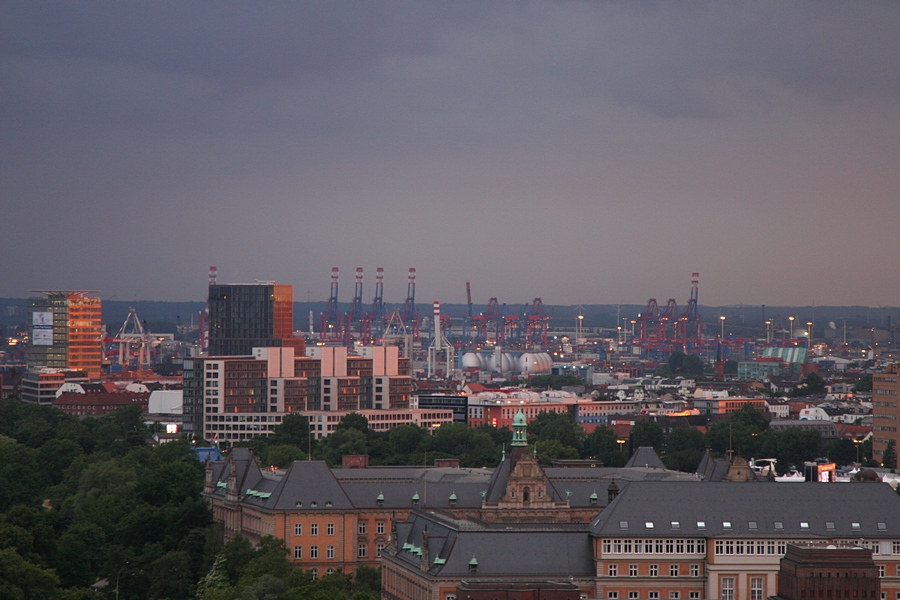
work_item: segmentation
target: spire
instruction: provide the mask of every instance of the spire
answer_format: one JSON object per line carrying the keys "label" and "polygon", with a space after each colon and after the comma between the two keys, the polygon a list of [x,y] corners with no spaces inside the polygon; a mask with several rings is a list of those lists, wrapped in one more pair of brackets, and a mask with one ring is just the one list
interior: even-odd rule
{"label": "spire", "polygon": [[527,422],[521,407],[513,419],[513,437],[511,445],[513,447],[527,447],[527,438],[526,434]]}

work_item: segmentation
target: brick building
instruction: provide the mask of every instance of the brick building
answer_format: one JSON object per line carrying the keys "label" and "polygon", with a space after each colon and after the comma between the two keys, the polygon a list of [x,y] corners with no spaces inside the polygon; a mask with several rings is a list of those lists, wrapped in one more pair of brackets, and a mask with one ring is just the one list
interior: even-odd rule
{"label": "brick building", "polygon": [[836,600],[842,598],[852,598],[862,600],[879,600],[882,596],[878,567],[873,560],[872,550],[853,545],[839,546],[832,544],[788,544],[778,575],[778,598],[782,600],[808,600],[819,598]]}
{"label": "brick building", "polygon": [[900,446],[900,436],[898,436],[898,419],[900,419],[900,408],[898,404],[900,393],[900,362],[890,365],[881,373],[873,374],[873,389],[872,393],[873,411],[873,459],[881,463],[883,462],[884,452],[889,443],[893,442],[895,454]]}

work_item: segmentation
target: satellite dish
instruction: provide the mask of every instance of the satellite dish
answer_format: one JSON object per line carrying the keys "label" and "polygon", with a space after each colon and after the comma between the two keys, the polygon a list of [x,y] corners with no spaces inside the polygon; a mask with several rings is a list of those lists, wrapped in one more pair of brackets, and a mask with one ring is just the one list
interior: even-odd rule
{"label": "satellite dish", "polygon": [[830,328],[830,329],[835,330],[836,328],[836,326],[834,322],[832,321],[831,320],[828,324]]}

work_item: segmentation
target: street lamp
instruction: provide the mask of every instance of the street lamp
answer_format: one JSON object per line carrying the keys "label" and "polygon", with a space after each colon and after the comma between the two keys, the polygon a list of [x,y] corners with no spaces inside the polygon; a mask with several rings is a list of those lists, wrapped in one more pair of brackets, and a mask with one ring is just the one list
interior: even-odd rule
{"label": "street lamp", "polygon": [[860,450],[860,445],[862,441],[859,439],[854,439],[853,442],[855,444],[857,457],[856,458],[857,465],[859,465],[860,460],[859,462],[860,456],[859,454]]}
{"label": "street lamp", "polygon": [[772,342],[772,322],[771,320],[767,320],[765,321],[766,329],[766,336],[767,344],[771,344]]}
{"label": "street lamp", "polygon": [[790,324],[790,338],[793,339],[793,323],[795,319],[795,317],[794,316],[790,316],[788,317]]}
{"label": "street lamp", "polygon": [[624,445],[625,444],[627,440],[619,438],[615,441],[619,444],[620,448],[620,454],[622,454]]}
{"label": "street lamp", "polygon": [[724,323],[726,318],[724,315],[720,315],[721,329],[720,339],[724,339]]}
{"label": "street lamp", "polygon": [[811,347],[811,341],[813,337],[813,324],[811,321],[807,322],[808,330],[808,347]]}

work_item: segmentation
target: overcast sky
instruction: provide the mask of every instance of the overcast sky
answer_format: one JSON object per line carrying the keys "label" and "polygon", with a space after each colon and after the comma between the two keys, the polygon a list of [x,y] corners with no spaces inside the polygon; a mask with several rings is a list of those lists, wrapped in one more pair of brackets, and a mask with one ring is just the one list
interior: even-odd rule
{"label": "overcast sky", "polygon": [[468,279],[477,305],[491,297],[520,305],[539,295],[546,304],[644,303],[649,298],[688,300],[691,272],[700,272],[700,304],[899,304],[900,283],[900,2],[879,2],[167,2],[0,2],[0,296],[24,297],[36,289],[92,289],[108,300],[203,300],[208,266],[217,265],[220,283],[271,280],[294,285],[296,300],[326,300],[332,266],[341,268],[341,302],[351,300],[355,267],[365,268],[365,302],[371,301],[376,266],[385,268],[385,301],[403,302],[408,268],[417,268],[417,300],[463,303]]}

